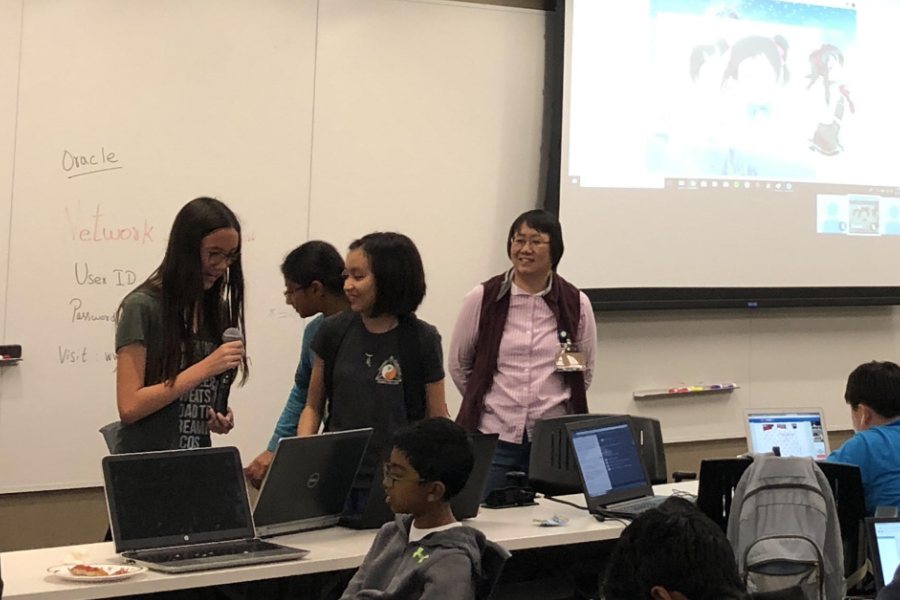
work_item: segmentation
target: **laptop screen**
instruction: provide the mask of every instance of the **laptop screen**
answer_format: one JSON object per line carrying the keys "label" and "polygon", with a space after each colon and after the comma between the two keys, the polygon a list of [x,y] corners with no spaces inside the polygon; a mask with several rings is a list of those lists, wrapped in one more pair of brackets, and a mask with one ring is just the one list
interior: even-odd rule
{"label": "laptop screen", "polygon": [[274,457],[261,488],[253,514],[258,533],[262,536],[277,535],[328,524],[325,520],[333,518],[335,522],[342,512],[358,469],[372,434],[372,429],[342,431],[301,438],[284,438],[280,440]]}
{"label": "laptop screen", "polygon": [[175,540],[182,544],[253,537],[253,527],[238,452],[232,448],[149,453],[107,457],[104,462],[106,488],[117,549],[134,549],[172,545]]}
{"label": "laptop screen", "polygon": [[572,442],[582,474],[586,493],[590,499],[614,493],[643,488],[648,485],[645,473],[630,425],[626,422],[618,422],[613,424],[572,431]]}
{"label": "laptop screen", "polygon": [[797,412],[795,413],[756,413],[748,415],[750,450],[754,453],[772,453],[784,457],[807,457],[823,461],[827,456],[827,451],[821,413],[817,412]]}
{"label": "laptop screen", "polygon": [[874,524],[878,555],[881,568],[882,581],[886,584],[892,582],[896,572],[900,564],[900,522],[875,522]]}

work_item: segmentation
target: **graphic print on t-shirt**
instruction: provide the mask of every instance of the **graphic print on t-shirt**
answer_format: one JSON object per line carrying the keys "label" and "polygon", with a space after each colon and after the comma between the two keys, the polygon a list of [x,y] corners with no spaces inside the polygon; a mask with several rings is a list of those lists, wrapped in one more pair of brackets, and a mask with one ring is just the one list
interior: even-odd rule
{"label": "graphic print on t-shirt", "polygon": [[383,362],[379,368],[376,378],[376,383],[391,385],[397,385],[402,383],[402,376],[399,362],[391,355],[388,359]]}
{"label": "graphic print on t-shirt", "polygon": [[[179,407],[178,432],[178,449],[192,449],[209,446],[208,408],[214,405],[220,382],[219,376],[206,379],[178,399]],[[195,356],[206,357],[216,348],[215,344],[208,342],[196,342],[194,347],[195,351]]]}

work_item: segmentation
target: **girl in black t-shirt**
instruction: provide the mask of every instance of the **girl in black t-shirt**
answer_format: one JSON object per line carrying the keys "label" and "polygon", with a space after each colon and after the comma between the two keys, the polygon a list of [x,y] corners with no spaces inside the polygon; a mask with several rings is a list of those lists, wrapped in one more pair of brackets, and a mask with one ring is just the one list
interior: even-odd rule
{"label": "girl in black t-shirt", "polygon": [[163,261],[149,278],[123,300],[118,312],[116,339],[117,365],[117,406],[122,424],[115,451],[130,452],[209,446],[209,432],[228,433],[234,426],[232,410],[223,408],[218,413],[212,408],[223,396],[222,373],[234,369],[242,370],[242,381],[247,378],[248,368],[241,340],[221,344],[223,331],[232,326],[244,331],[243,280],[240,257],[241,241],[240,224],[232,211],[219,200],[202,197],[187,203],[175,218]]}
{"label": "girl in black t-shirt", "polygon": [[352,311],[332,316],[323,322],[311,346],[315,356],[306,404],[298,424],[298,435],[317,434],[327,411],[326,430],[343,430],[361,427],[374,427],[375,434],[370,448],[377,449],[381,441],[408,422],[427,417],[447,417],[440,336],[434,327],[416,318],[414,313],[424,298],[426,288],[423,264],[416,246],[407,236],[397,233],[372,233],[352,243],[345,261],[345,291]]}

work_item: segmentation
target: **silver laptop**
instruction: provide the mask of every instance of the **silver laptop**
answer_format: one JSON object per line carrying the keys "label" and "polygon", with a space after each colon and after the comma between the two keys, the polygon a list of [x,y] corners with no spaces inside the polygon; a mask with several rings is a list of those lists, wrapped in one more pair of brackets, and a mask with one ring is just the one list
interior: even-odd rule
{"label": "silver laptop", "polygon": [[796,408],[770,409],[750,409],[745,412],[745,422],[749,453],[772,453],[778,456],[789,457],[807,457],[816,460],[825,460],[830,452],[823,411],[819,408]]}
{"label": "silver laptop", "polygon": [[261,541],[256,537],[239,452],[232,447],[116,455],[103,458],[104,485],[115,549],[123,558],[159,571],[176,573],[252,564],[274,562],[304,558],[309,552]]}
{"label": "silver laptop", "polygon": [[629,416],[617,416],[578,421],[566,425],[575,454],[589,512],[598,517],[633,518],[646,510],[657,507],[665,501],[668,497],[653,495],[652,486],[640,456],[636,436]]}
{"label": "silver laptop", "polygon": [[900,518],[866,518],[867,535],[870,546],[870,554],[872,558],[872,567],[875,575],[876,591],[880,591],[884,586],[892,583],[900,572]]}
{"label": "silver laptop", "polygon": [[338,523],[355,477],[373,432],[371,428],[343,432],[325,433],[318,436],[286,438],[280,440],[273,459],[262,485],[253,512],[253,518],[259,535],[265,537],[333,526]]}

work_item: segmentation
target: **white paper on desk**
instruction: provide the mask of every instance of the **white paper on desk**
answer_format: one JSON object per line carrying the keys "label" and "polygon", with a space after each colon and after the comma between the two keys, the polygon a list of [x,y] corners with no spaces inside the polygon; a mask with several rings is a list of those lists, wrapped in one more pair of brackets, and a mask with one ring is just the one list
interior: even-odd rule
{"label": "white paper on desk", "polygon": [[543,520],[535,519],[535,523],[542,527],[557,527],[566,525],[569,519],[555,515],[550,519]]}

